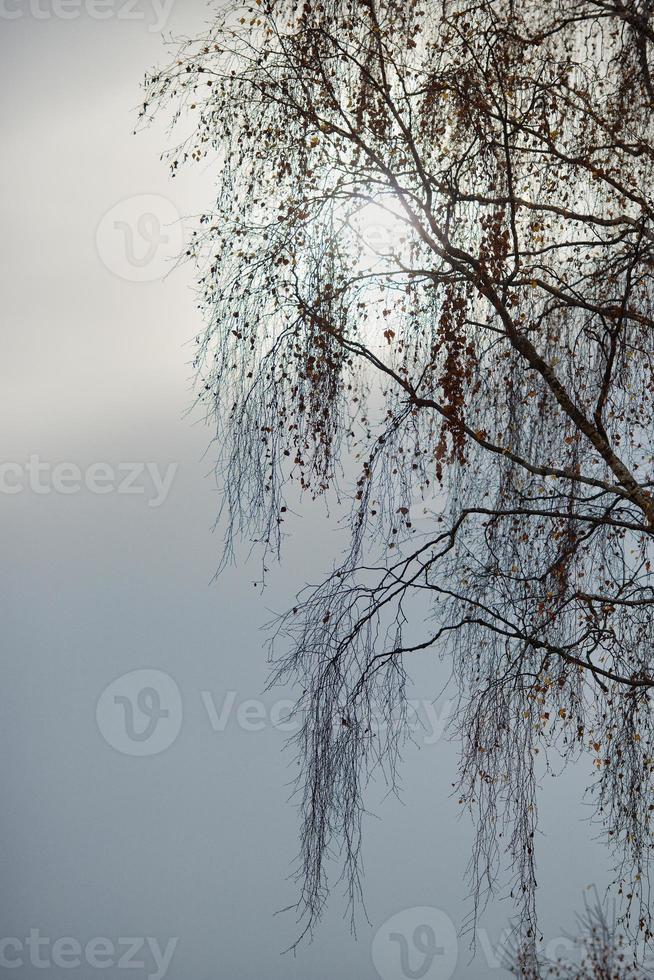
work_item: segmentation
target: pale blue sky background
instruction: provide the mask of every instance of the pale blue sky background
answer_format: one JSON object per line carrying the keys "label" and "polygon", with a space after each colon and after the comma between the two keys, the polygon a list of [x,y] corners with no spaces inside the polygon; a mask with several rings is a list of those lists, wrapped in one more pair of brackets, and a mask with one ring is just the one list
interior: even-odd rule
{"label": "pale blue sky background", "polygon": [[[163,282],[132,282],[106,268],[122,261],[115,239],[96,248],[96,232],[105,214],[125,197],[163,194],[182,215],[201,210],[210,191],[210,174],[190,171],[172,183],[157,156],[165,143],[160,129],[132,137],[142,72],[164,56],[153,10],[142,0],[127,20],[124,0],[104,8],[113,15],[100,21],[71,0],[64,20],[46,0],[6,0],[0,16],[0,61],[3,78],[2,228],[3,325],[1,334],[2,460],[22,466],[31,454],[51,464],[71,462],[85,471],[93,463],[153,462],[178,466],[171,491],[162,507],[149,507],[147,494],[33,493],[0,494],[2,533],[3,684],[0,690],[2,804],[0,937],[26,937],[31,928],[50,938],[73,937],[82,945],[95,937],[155,937],[163,947],[171,936],[179,939],[167,976],[179,980],[371,980],[378,976],[371,958],[371,939],[386,920],[400,911],[429,905],[444,910],[459,927],[466,911],[463,876],[472,837],[451,796],[456,750],[442,741],[406,749],[403,801],[385,800],[383,786],[371,790],[370,805],[382,819],[368,821],[365,856],[370,927],[362,919],[358,942],[349,935],[338,890],[313,945],[301,948],[295,960],[279,953],[295,936],[293,919],[272,914],[294,898],[287,876],[296,847],[296,815],[288,800],[291,758],[282,754],[284,735],[266,723],[262,731],[244,730],[235,717],[238,706],[260,696],[267,676],[260,627],[291,600],[295,589],[330,565],[335,540],[328,521],[311,512],[263,598],[252,586],[256,565],[232,570],[210,585],[221,543],[211,530],[217,507],[208,430],[188,415],[191,342],[199,327],[189,267],[174,272]],[[543,800],[543,839],[539,841],[542,912],[546,939],[571,925],[585,885],[606,882],[606,857],[601,845],[592,843],[579,800],[586,769],[547,782]],[[125,755],[108,745],[96,723],[96,704],[107,684],[142,667],[170,674],[181,692],[184,723],[170,748],[148,758]],[[464,942],[454,976],[466,980],[505,976],[486,955],[507,923],[510,905],[495,902],[483,922],[482,953],[472,964]],[[24,965],[0,972],[14,977],[125,976],[123,968],[34,968],[23,950]],[[176,0],[165,30],[189,34],[200,27],[207,10],[200,0]],[[435,697],[445,671],[426,656],[415,669],[416,697]],[[230,691],[234,709],[223,731],[214,731],[206,709],[209,692],[218,713]],[[391,944],[381,980],[402,980]],[[448,980],[446,957],[436,960],[426,980]],[[150,967],[126,975],[147,978]]]}

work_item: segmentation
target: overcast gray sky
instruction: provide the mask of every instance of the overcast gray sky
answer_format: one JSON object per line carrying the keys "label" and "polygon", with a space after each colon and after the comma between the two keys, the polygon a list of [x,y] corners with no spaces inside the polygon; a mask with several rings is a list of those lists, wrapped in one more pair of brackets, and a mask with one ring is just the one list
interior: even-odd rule
{"label": "overcast gray sky", "polygon": [[[338,887],[316,941],[293,958],[279,954],[296,937],[294,917],[273,915],[295,897],[288,875],[296,848],[296,814],[288,798],[293,766],[283,747],[284,691],[261,698],[267,675],[261,627],[290,601],[297,588],[330,566],[335,540],[330,523],[314,509],[263,597],[252,585],[258,568],[244,564],[211,584],[221,542],[210,532],[217,508],[208,430],[188,414],[191,341],[200,328],[189,267],[161,277],[180,240],[175,218],[202,210],[210,194],[211,174],[191,170],[172,183],[158,158],[165,141],[161,128],[132,137],[141,74],[164,55],[160,30],[191,35],[210,14],[202,0],[0,0],[0,57],[4,96],[1,266],[3,279],[1,483],[4,682],[0,690],[2,793],[0,976],[31,977],[168,977],[172,980],[388,980],[504,977],[492,957],[511,905],[495,901],[484,918],[477,959],[455,937],[467,909],[463,879],[472,833],[451,797],[457,750],[438,736],[447,703],[431,704],[445,677],[445,669],[428,656],[416,666],[414,690],[423,727],[405,754],[402,802],[372,787],[365,853],[369,925],[362,919],[357,941],[349,933]],[[538,842],[543,925],[547,942],[571,925],[586,885],[607,882],[606,854],[592,838],[580,800],[585,768],[543,784],[543,838]]]}

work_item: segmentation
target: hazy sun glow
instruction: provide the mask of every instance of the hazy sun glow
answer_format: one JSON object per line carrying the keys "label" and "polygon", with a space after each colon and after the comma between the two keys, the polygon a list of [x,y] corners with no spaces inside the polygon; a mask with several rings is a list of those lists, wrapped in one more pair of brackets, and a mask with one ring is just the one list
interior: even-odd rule
{"label": "hazy sun glow", "polygon": [[394,257],[401,258],[405,250],[410,231],[406,217],[401,214],[400,206],[395,198],[386,202],[372,202],[364,204],[347,222],[361,248],[356,258],[357,266],[363,269],[376,269],[388,264]]}

